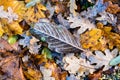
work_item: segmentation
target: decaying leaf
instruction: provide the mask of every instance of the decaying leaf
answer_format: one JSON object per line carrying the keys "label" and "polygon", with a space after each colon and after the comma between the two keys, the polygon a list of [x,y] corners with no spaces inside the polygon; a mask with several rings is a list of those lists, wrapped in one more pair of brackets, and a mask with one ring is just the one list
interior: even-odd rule
{"label": "decaying leaf", "polygon": [[30,68],[27,68],[27,70],[23,72],[26,78],[26,79],[31,80],[41,80],[42,75],[40,71]]}
{"label": "decaying leaf", "polygon": [[37,22],[39,22],[37,21],[41,18],[45,18],[45,14],[42,12],[46,10],[46,6],[45,8],[42,4],[38,3],[37,5],[36,3],[36,6],[31,7],[27,9],[26,14],[25,12],[24,17],[28,24],[30,24],[32,21],[32,23]]}
{"label": "decaying leaf", "polygon": [[102,78],[102,72],[104,71],[100,70],[99,71],[92,74],[89,74],[88,77],[89,80],[100,80],[101,76]]}
{"label": "decaying leaf", "polygon": [[[111,51],[108,49],[106,49],[103,54],[101,51],[95,51],[95,55],[91,55],[89,58],[89,59],[91,63],[91,64],[96,63],[96,68],[99,68],[103,66],[104,64],[105,68],[104,66],[103,71],[108,70],[111,66],[110,67],[109,63],[113,58],[117,56],[118,52],[118,49],[114,49]],[[104,55],[104,53],[105,53],[105,54]]]}
{"label": "decaying leaf", "polygon": [[8,41],[1,38],[0,41],[0,50],[13,51],[14,50],[15,51],[19,51],[19,48],[18,43],[16,43],[12,45],[9,44]]}
{"label": "decaying leaf", "polygon": [[74,36],[63,26],[57,26],[50,23],[46,23],[42,22],[40,23],[36,23],[33,29],[32,27],[30,31],[32,35],[39,39],[41,39],[41,37],[44,37],[46,41],[46,43],[47,41],[49,45],[48,46],[50,49],[60,53],[68,53],[75,52],[83,50],[83,49],[80,48],[80,44],[79,44],[78,40],[76,40]]}
{"label": "decaying leaf", "polygon": [[65,62],[64,69],[69,71],[69,73],[76,74],[74,73],[78,72],[81,74],[79,75],[83,75],[84,72],[89,71],[91,73],[93,73],[94,69],[95,68],[91,65],[90,65],[89,61],[87,61],[84,59],[75,57],[74,55],[68,55],[70,56],[65,56],[63,59],[64,64]]}
{"label": "decaying leaf", "polygon": [[95,25],[88,20],[88,19],[80,17],[76,17],[78,16],[74,17],[71,16],[67,18],[70,20],[67,22],[72,22],[70,26],[70,28],[75,28],[80,27],[79,31],[78,29],[78,34],[81,34],[87,30],[92,30],[90,29],[95,28]]}
{"label": "decaying leaf", "polygon": [[112,14],[118,14],[116,13],[120,12],[120,8],[118,4],[114,4],[110,1],[109,0],[109,5],[106,11]]}
{"label": "decaying leaf", "polygon": [[[2,70],[5,74],[2,76],[6,75],[4,76],[8,76],[4,79],[6,79],[10,80],[8,79],[13,80],[25,80],[23,73],[22,68],[23,67],[19,66],[19,58],[18,58],[14,56],[10,56],[5,58],[1,61],[0,62],[0,66]],[[3,78],[2,80],[4,80]]]}

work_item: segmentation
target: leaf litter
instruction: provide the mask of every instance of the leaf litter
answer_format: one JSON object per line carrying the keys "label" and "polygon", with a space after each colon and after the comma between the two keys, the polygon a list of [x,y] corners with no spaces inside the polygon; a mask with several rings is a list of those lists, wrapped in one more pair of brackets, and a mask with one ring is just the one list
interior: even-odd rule
{"label": "leaf litter", "polygon": [[119,80],[120,78],[120,37],[119,20],[120,16],[119,15],[120,9],[119,0],[82,0],[84,1],[78,0],[21,0],[0,0],[0,38],[0,80]]}

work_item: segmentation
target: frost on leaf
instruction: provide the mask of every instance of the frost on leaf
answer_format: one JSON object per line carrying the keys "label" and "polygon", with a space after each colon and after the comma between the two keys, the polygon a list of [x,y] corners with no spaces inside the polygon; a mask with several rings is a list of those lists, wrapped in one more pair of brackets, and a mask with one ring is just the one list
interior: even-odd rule
{"label": "frost on leaf", "polygon": [[75,28],[80,27],[78,30],[78,34],[81,34],[87,30],[92,30],[90,29],[95,28],[95,25],[88,20],[89,19],[78,17],[73,17],[71,16],[66,19],[70,20],[67,22],[72,22],[70,26],[70,28]]}
{"label": "frost on leaf", "polygon": [[44,68],[46,67],[41,66],[40,69],[42,73],[43,77],[43,80],[55,80],[54,76],[53,78],[52,75],[52,70],[50,69]]}
{"label": "frost on leaf", "polygon": [[19,45],[23,45],[21,46],[29,48],[29,52],[32,53],[38,53],[39,52],[39,48],[42,46],[37,44],[37,43],[39,40],[34,37],[28,36],[27,36],[24,34],[22,35],[23,37],[24,38],[19,40]]}
{"label": "frost on leaf", "polygon": [[70,11],[75,17],[77,14],[77,12],[75,11],[77,8],[77,4],[76,6],[75,0],[70,0]]}
{"label": "frost on leaf", "polygon": [[107,2],[103,3],[103,0],[98,0],[94,6],[92,7],[90,7],[86,10],[88,11],[85,11],[81,12],[81,15],[86,17],[87,18],[92,18],[98,14],[99,13],[105,11],[108,5],[108,3]]}
{"label": "frost on leaf", "polygon": [[101,21],[105,26],[107,23],[107,22],[113,25],[116,25],[117,21],[117,17],[114,16],[114,15],[104,11],[105,12],[99,13],[101,17],[97,17],[96,20]]}
{"label": "frost on leaf", "polygon": [[19,40],[19,45],[22,45],[24,47],[28,47],[30,45],[30,41],[31,37],[27,36],[24,34],[21,36],[24,38]]}
{"label": "frost on leaf", "polygon": [[64,67],[64,69],[69,71],[69,73],[76,74],[74,73],[78,72],[81,74],[79,75],[84,75],[82,74],[86,71],[89,71],[91,74],[94,70],[94,67],[91,65],[90,65],[89,61],[87,61],[84,59],[75,57],[74,55],[67,55],[69,56],[65,56],[63,59],[64,64],[65,62]]}
{"label": "frost on leaf", "polygon": [[117,56],[118,52],[118,49],[114,49],[111,51],[108,49],[106,49],[103,54],[101,51],[95,51],[95,55],[91,55],[89,58],[91,64],[96,63],[95,67],[98,68],[102,67],[104,65],[103,71],[108,70],[111,66],[110,67],[109,63],[111,60],[112,59]]}
{"label": "frost on leaf", "polygon": [[32,39],[30,41],[29,52],[32,53],[38,53],[39,52],[39,48],[42,46],[37,44],[37,43],[39,40],[34,37],[32,37]]}
{"label": "frost on leaf", "polygon": [[0,18],[4,18],[8,19],[9,24],[11,22],[13,22],[13,20],[18,20],[18,16],[15,12],[14,14],[13,11],[11,7],[8,7],[8,11],[4,11],[4,7],[2,6],[0,6]]}
{"label": "frost on leaf", "polygon": [[[11,8],[13,12],[17,14],[19,16],[17,21],[19,21],[19,22],[23,20],[23,18],[26,8],[25,9],[25,4],[23,0],[22,1],[20,0],[8,0],[10,1],[6,0],[2,1],[4,0],[0,0],[0,5],[4,6],[4,10],[7,11],[9,7]],[[11,12],[11,11],[10,10],[10,12]],[[13,16],[13,15],[12,14],[12,16]]]}

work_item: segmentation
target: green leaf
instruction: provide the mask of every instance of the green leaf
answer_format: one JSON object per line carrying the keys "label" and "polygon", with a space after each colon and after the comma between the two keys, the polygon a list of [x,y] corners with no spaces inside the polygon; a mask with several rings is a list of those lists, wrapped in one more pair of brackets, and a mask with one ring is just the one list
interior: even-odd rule
{"label": "green leaf", "polygon": [[50,50],[48,48],[44,48],[42,51],[42,55],[43,54],[45,58],[52,59],[52,55]]}
{"label": "green leaf", "polygon": [[115,58],[111,60],[109,64],[112,66],[114,66],[120,63],[120,55]]}
{"label": "green leaf", "polygon": [[14,36],[10,36],[8,39],[8,43],[11,44],[17,43],[16,42],[18,38],[15,34]]}

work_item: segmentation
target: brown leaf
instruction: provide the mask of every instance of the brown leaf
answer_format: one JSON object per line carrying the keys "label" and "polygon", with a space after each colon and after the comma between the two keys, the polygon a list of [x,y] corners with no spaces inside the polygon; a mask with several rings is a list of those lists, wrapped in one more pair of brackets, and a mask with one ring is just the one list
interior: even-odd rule
{"label": "brown leaf", "polygon": [[18,51],[20,49],[18,45],[18,43],[16,43],[12,45],[11,45],[7,42],[8,41],[1,38],[0,39],[0,50],[9,51]]}
{"label": "brown leaf", "polygon": [[27,80],[40,80],[41,76],[42,76],[40,72],[40,71],[37,70],[32,68],[27,68],[26,72],[25,70],[24,73],[25,77],[26,75]]}
{"label": "brown leaf", "polygon": [[109,5],[106,11],[112,14],[116,14],[116,13],[120,12],[120,8],[118,4],[114,4],[110,1],[109,0]]}
{"label": "brown leaf", "polygon": [[89,80],[99,80],[100,77],[101,79],[102,74],[102,70],[99,71],[94,73],[89,75],[89,77],[88,75]]}
{"label": "brown leaf", "polygon": [[10,56],[5,58],[0,62],[1,71],[2,70],[5,74],[3,75],[7,76],[7,79],[18,80],[25,80],[24,76],[23,75],[22,68],[23,67],[19,66],[19,59],[15,56]]}

